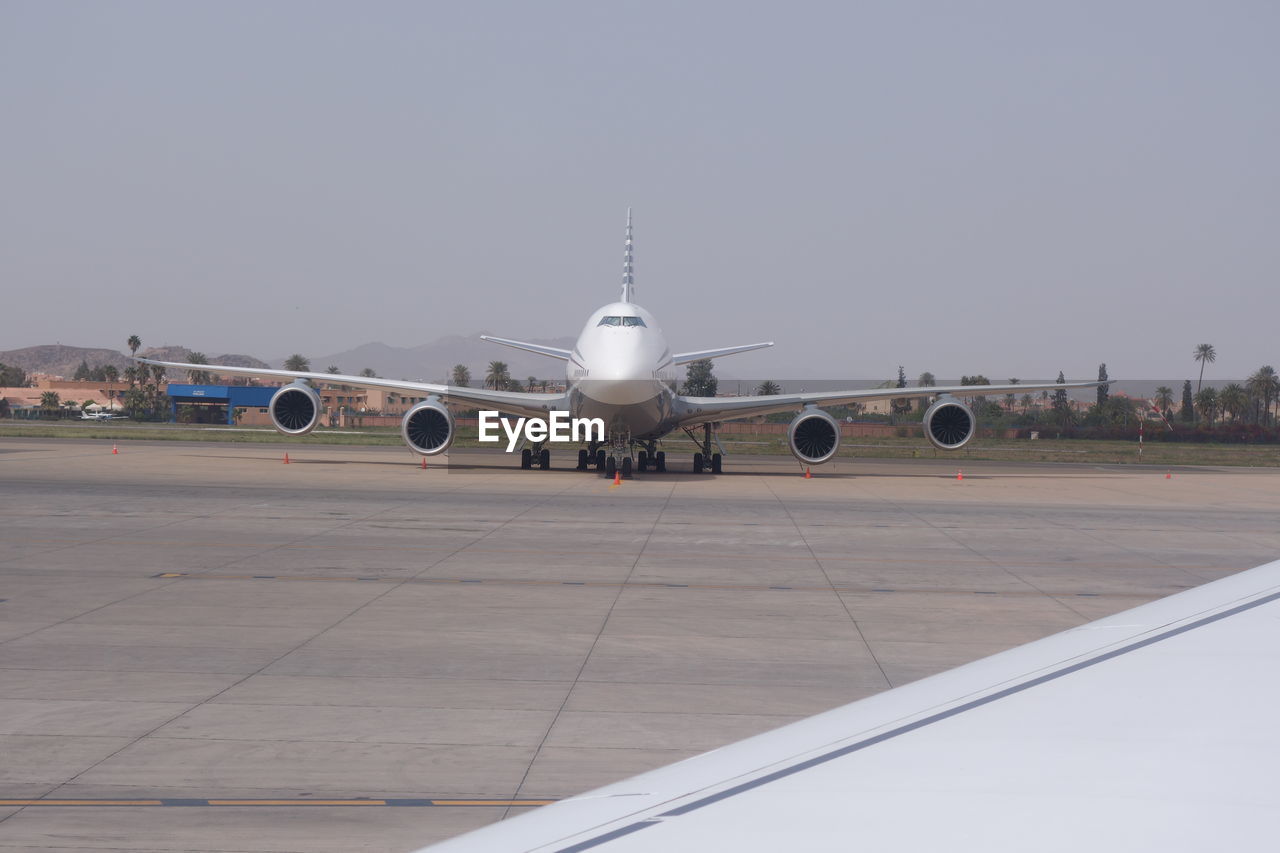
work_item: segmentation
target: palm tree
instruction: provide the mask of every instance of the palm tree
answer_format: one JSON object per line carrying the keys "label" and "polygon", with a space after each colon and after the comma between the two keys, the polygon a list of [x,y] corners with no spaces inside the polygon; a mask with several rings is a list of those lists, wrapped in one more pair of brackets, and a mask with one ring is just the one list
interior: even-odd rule
{"label": "palm tree", "polygon": [[1236,383],[1229,383],[1218,393],[1218,405],[1224,415],[1229,415],[1234,423],[1248,405],[1248,395],[1244,387]]}
{"label": "palm tree", "polygon": [[1199,391],[1195,396],[1195,407],[1201,417],[1209,422],[1209,426],[1212,427],[1218,410],[1218,396],[1216,391],[1212,387]]}
{"label": "palm tree", "polygon": [[141,342],[140,337],[136,335],[130,335],[127,340],[127,345],[132,355],[136,355],[137,350],[141,347]]}
{"label": "palm tree", "polygon": [[[191,384],[210,384],[213,375],[208,371],[193,369],[188,371],[188,379]],[[189,350],[187,359],[190,364],[209,364],[207,357],[202,352],[190,352]]]}
{"label": "palm tree", "polygon": [[41,409],[48,413],[55,411],[60,407],[60,395],[55,391],[50,390],[42,393],[40,400],[40,405]]}
{"label": "palm tree", "polygon": [[500,361],[491,361],[488,366],[488,371],[485,377],[485,387],[497,390],[506,390],[509,386],[511,382],[508,365]]}
{"label": "palm tree", "polygon": [[526,380],[525,388],[529,391],[533,391],[538,382],[537,378],[529,375]]}
{"label": "palm tree", "polygon": [[765,380],[756,388],[755,393],[761,396],[771,396],[780,394],[780,386],[771,380]]}
{"label": "palm tree", "polygon": [[1216,359],[1216,352],[1212,344],[1203,343],[1196,346],[1193,356],[1196,361],[1200,362],[1200,375],[1197,385],[1197,394],[1199,391],[1202,383],[1204,367],[1206,362],[1213,363]]}
{"label": "palm tree", "polygon": [[340,368],[335,365],[331,365],[326,368],[326,373],[331,374],[340,374]]}
{"label": "palm tree", "polygon": [[373,369],[369,367],[365,367],[360,371],[359,376],[367,378],[377,378],[377,374]]}
{"label": "palm tree", "polygon": [[452,369],[450,384],[456,387],[468,387],[471,380],[469,368],[465,365],[461,364],[455,364]]}
{"label": "palm tree", "polygon": [[106,365],[103,369],[103,374],[106,382],[114,382],[118,381],[120,376],[119,371],[114,365]]}
{"label": "palm tree", "polygon": [[1174,398],[1172,389],[1167,386],[1159,386],[1156,390],[1156,394],[1152,401],[1156,407],[1163,415],[1167,419],[1170,415]]}
{"label": "palm tree", "polygon": [[295,353],[288,357],[284,364],[286,370],[298,372],[306,372],[310,370],[310,363],[308,359],[301,354]]}
{"label": "palm tree", "polygon": [[1272,399],[1280,396],[1280,380],[1277,376],[1276,370],[1270,365],[1265,365],[1247,379],[1247,389],[1254,398],[1261,403],[1260,420],[1263,425],[1267,423]]}

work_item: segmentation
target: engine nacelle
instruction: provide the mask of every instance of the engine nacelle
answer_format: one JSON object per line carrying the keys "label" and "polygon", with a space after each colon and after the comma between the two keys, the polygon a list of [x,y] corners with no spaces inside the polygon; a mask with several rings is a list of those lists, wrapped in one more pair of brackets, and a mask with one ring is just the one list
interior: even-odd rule
{"label": "engine nacelle", "polygon": [[932,404],[925,413],[923,419],[924,434],[935,447],[945,450],[957,450],[966,445],[976,432],[976,419],[973,413],[965,404],[953,398],[944,396]]}
{"label": "engine nacelle", "polygon": [[283,387],[272,396],[268,406],[268,410],[274,427],[282,434],[293,436],[305,435],[312,431],[319,422],[322,409],[320,395],[306,382],[299,381]]}
{"label": "engine nacelle", "polygon": [[789,425],[787,435],[791,451],[800,462],[811,465],[824,463],[834,456],[838,449],[840,438],[840,428],[834,418],[825,411],[815,408],[805,408]]}
{"label": "engine nacelle", "polygon": [[450,446],[455,436],[454,419],[448,408],[435,397],[430,397],[425,401],[414,406],[403,416],[401,428],[402,437],[411,449],[424,456],[431,456],[445,452]]}

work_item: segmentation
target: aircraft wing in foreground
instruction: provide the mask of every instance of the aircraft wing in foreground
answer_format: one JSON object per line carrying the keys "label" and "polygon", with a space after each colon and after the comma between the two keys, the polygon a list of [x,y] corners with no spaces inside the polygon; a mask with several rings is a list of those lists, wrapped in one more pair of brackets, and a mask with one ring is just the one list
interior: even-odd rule
{"label": "aircraft wing in foreground", "polygon": [[1278,561],[1076,628],[480,830],[431,848],[436,853],[480,851],[778,851],[920,850],[1013,851],[1275,849],[1280,804],[1280,724],[1280,567]]}

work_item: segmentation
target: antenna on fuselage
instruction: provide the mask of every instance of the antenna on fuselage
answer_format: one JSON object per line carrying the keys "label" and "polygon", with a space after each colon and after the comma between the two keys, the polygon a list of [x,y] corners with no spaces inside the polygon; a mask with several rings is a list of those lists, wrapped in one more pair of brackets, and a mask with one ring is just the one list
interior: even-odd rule
{"label": "antenna on fuselage", "polygon": [[624,251],[624,265],[621,300],[624,304],[632,302],[634,293],[634,269],[632,249],[632,221],[631,208],[627,209],[626,237]]}

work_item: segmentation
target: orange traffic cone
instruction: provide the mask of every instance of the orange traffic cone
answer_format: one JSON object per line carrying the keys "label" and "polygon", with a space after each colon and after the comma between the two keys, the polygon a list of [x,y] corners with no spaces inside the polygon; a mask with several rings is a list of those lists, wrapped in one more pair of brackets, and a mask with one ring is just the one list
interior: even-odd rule
{"label": "orange traffic cone", "polygon": [[1166,479],[1172,479],[1171,472],[1172,471],[1167,471],[1166,475]]}
{"label": "orange traffic cone", "polygon": [[804,474],[804,479],[811,479],[812,477],[811,472],[811,468],[807,467]]}
{"label": "orange traffic cone", "polygon": [[961,481],[964,479],[963,475],[962,470],[958,470],[957,477],[956,476],[957,481]]}
{"label": "orange traffic cone", "polygon": [[613,485],[618,486],[616,485],[621,485],[622,480],[620,471],[616,471],[615,476],[613,481]]}
{"label": "orange traffic cone", "polygon": [[117,445],[113,442],[112,454],[114,455],[118,455],[118,449]]}
{"label": "orange traffic cone", "polygon": [[427,468],[427,461],[425,455],[421,460],[421,468],[424,470],[428,469]]}
{"label": "orange traffic cone", "polygon": [[290,464],[289,456],[287,452],[285,452],[283,460],[283,464]]}

